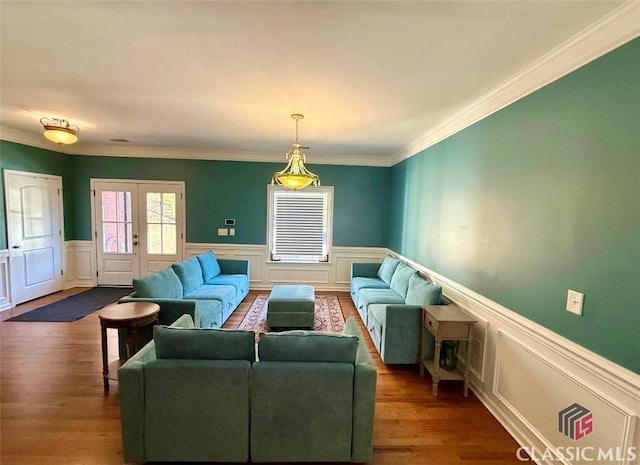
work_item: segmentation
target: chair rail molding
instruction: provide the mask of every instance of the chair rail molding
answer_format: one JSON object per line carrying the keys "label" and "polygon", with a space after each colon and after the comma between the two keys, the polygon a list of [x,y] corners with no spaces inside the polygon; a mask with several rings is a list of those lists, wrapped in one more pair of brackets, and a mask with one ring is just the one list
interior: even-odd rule
{"label": "chair rail molding", "polygon": [[[609,360],[438,273],[394,252],[388,251],[418,270],[442,288],[444,295],[460,307],[477,317],[479,321],[478,327],[483,328],[484,347],[475,347],[481,338],[476,338],[472,347],[476,354],[483,353],[482,370],[478,371],[477,362],[472,361],[471,388],[480,400],[521,446],[530,448],[541,453],[547,450],[559,452],[569,447],[635,448],[636,458],[632,462],[621,456],[608,463],[625,464],[640,464],[640,429],[637,425],[637,418],[640,414],[640,375]],[[594,432],[578,444],[558,431],[558,411],[573,403],[583,405],[593,413]],[[559,463],[542,460],[537,463]]]}

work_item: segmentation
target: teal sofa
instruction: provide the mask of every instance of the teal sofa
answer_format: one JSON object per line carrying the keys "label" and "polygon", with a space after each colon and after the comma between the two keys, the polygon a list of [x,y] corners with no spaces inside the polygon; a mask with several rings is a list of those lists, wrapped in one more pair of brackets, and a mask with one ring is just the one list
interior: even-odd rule
{"label": "teal sofa", "polygon": [[218,259],[213,252],[209,251],[176,263],[157,272],[153,272],[133,280],[134,293],[121,299],[119,303],[135,301],[150,301],[160,304],[159,324],[170,324],[183,314],[190,314],[198,328],[220,328],[249,292],[249,261],[238,259]]}
{"label": "teal sofa", "polygon": [[414,364],[420,362],[422,322],[422,306],[447,303],[442,297],[441,288],[421,277],[417,271],[407,264],[388,254],[382,263],[352,263],[351,274],[351,297],[363,322],[366,327],[383,362],[387,364]]}
{"label": "teal sofa", "polygon": [[155,326],[153,339],[119,369],[120,402],[124,459],[129,462],[368,462],[371,456],[377,372],[354,319],[348,319],[343,334],[297,331],[262,334],[257,346],[257,361],[254,333],[250,331],[195,328],[190,315],[183,315],[171,327]]}

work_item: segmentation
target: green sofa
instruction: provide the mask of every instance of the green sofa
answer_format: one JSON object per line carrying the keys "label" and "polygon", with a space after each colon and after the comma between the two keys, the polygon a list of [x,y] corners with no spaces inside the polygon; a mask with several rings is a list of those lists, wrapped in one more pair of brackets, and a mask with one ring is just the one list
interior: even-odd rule
{"label": "green sofa", "polygon": [[154,339],[124,364],[119,371],[120,401],[124,459],[133,462],[161,461],[174,462],[365,462],[371,459],[377,372],[354,319],[348,319],[343,334],[297,331],[263,334],[257,345],[257,362],[254,335],[252,331],[195,328],[190,315],[183,315],[171,327],[159,326],[154,327]]}
{"label": "green sofa", "polygon": [[351,297],[384,363],[391,364],[412,364],[419,363],[421,350],[422,310],[423,306],[447,303],[441,295],[441,288],[421,277],[418,272],[407,264],[388,254],[382,263],[352,263],[351,274]]}
{"label": "green sofa", "polygon": [[135,301],[150,301],[160,304],[159,324],[170,324],[183,314],[190,314],[198,328],[220,328],[249,292],[249,261],[238,259],[218,259],[213,252],[209,251],[176,263],[162,270],[148,274],[133,280],[134,293],[121,299],[119,303]]}

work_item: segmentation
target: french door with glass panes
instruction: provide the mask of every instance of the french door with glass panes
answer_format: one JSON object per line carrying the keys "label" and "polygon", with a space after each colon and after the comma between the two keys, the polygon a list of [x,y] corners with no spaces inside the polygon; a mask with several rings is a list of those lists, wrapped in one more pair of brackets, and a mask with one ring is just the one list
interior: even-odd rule
{"label": "french door with glass panes", "polygon": [[91,179],[94,203],[94,236],[96,240],[97,262],[97,285],[131,285],[134,278],[152,271],[157,271],[181,260],[183,255],[184,227],[184,182],[174,182],[125,180],[103,180]]}

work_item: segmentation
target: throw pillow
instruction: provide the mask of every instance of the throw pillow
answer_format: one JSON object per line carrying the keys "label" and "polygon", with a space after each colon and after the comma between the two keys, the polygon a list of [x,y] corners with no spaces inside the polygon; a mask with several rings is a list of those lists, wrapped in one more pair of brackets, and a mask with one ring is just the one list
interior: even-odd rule
{"label": "throw pillow", "polygon": [[216,257],[212,250],[207,252],[196,256],[200,263],[202,269],[202,273],[204,282],[206,282],[210,279],[213,278],[221,273],[220,267]]}
{"label": "throw pillow", "polygon": [[392,255],[387,255],[384,259],[378,270],[377,274],[379,278],[389,285],[391,281],[393,273],[395,272],[396,268],[400,262],[400,260],[391,256]]}
{"label": "throw pillow", "polygon": [[153,272],[138,278],[133,278],[133,285],[136,297],[143,298],[172,298],[174,299],[183,297],[183,288],[181,282],[171,266],[157,272]]}
{"label": "throw pillow", "polygon": [[255,335],[254,331],[240,330],[215,329],[170,327],[158,325],[153,328],[156,355],[157,359],[196,359],[219,360],[246,360],[250,362],[255,362]]}
{"label": "throw pillow", "polygon": [[411,305],[425,306],[428,305],[436,305],[441,303],[441,288],[427,281],[418,275],[416,274],[410,278],[406,298],[406,304]]}

